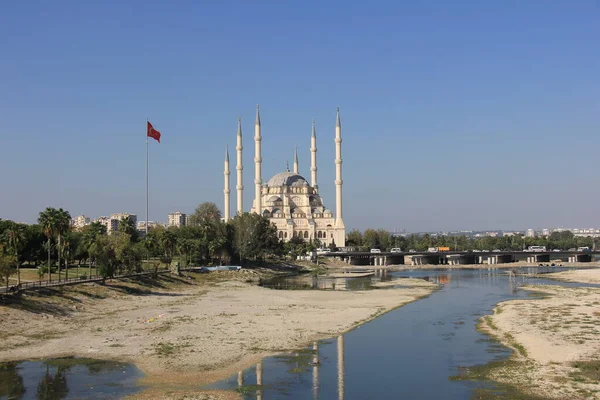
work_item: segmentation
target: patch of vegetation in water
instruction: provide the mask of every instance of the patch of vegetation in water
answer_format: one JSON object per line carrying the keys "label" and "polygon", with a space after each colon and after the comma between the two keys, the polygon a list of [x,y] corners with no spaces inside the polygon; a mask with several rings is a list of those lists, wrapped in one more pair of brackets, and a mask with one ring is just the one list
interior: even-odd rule
{"label": "patch of vegetation in water", "polygon": [[235,390],[242,395],[248,395],[253,394],[257,391],[265,389],[265,386],[263,385],[249,384],[251,385],[244,385],[236,388]]}
{"label": "patch of vegetation in water", "polygon": [[542,400],[545,398],[538,396],[529,394],[524,392],[515,386],[494,381],[490,378],[493,372],[500,369],[516,369],[524,366],[523,362],[512,360],[501,360],[471,367],[463,367],[459,369],[463,372],[456,375],[450,376],[448,380],[455,381],[476,381],[493,382],[493,387],[481,388],[475,388],[471,397],[474,400],[504,400],[508,399],[531,400]]}

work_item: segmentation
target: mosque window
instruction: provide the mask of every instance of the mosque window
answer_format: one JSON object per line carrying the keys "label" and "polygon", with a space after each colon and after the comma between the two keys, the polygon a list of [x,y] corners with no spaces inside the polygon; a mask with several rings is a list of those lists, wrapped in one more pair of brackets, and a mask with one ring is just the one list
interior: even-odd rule
{"label": "mosque window", "polygon": [[307,239],[309,235],[308,236],[308,231],[305,231],[304,234],[304,238]]}
{"label": "mosque window", "polygon": [[286,240],[288,236],[287,232],[284,232],[284,237]]}

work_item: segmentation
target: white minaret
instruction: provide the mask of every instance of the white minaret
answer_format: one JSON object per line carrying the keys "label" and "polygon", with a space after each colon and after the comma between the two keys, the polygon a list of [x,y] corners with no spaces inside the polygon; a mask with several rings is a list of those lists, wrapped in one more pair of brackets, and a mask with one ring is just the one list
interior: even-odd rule
{"label": "white minaret", "polygon": [[244,190],[243,181],[243,171],[242,152],[243,148],[242,141],[242,137],[241,118],[238,118],[237,143],[236,149],[237,153],[237,162],[236,166],[237,174],[237,183],[236,187],[237,191],[237,214],[240,215],[243,213],[243,188]]}
{"label": "white minaret", "polygon": [[230,218],[230,174],[229,159],[228,146],[226,149],[224,165],[224,218],[225,222],[228,222]]}
{"label": "white minaret", "polygon": [[310,146],[311,158],[311,186],[316,190],[318,189],[317,184],[317,160],[316,155],[317,151],[316,138],[316,134],[315,121],[313,118],[312,124],[311,147]]}
{"label": "white minaret", "polygon": [[[336,157],[335,161],[336,167],[336,177],[335,181],[336,191],[336,227],[340,228],[344,227],[342,211],[342,187],[343,183],[342,176],[342,148],[341,125],[339,107],[337,113],[335,135],[335,149]],[[335,242],[339,245],[342,244]]]}
{"label": "white minaret", "polygon": [[254,138],[255,142],[255,159],[254,157],[255,165],[255,200],[254,205],[255,207],[254,212],[260,215],[262,211],[262,207],[261,200],[262,200],[261,193],[262,180],[261,175],[261,165],[262,161],[261,154],[261,126],[259,110],[259,105],[257,105],[255,124],[255,134]]}
{"label": "white minaret", "polygon": [[299,166],[298,155],[297,151],[297,147],[296,145],[294,156],[294,161],[293,172],[296,174],[298,174]]}

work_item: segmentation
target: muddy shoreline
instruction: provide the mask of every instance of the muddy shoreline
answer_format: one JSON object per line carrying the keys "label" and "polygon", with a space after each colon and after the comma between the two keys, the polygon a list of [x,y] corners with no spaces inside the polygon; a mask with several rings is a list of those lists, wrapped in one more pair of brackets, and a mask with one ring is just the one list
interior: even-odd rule
{"label": "muddy shoreline", "polygon": [[[481,318],[478,328],[514,351],[509,360],[479,367],[470,372],[473,379],[489,379],[503,384],[524,398],[569,399],[600,399],[597,370],[600,365],[600,294],[600,288],[578,287],[564,287],[553,285],[535,285],[524,288],[540,295],[524,300],[511,300],[499,303],[492,314]],[[552,279],[584,283],[600,283],[600,269],[559,272],[544,276]]]}

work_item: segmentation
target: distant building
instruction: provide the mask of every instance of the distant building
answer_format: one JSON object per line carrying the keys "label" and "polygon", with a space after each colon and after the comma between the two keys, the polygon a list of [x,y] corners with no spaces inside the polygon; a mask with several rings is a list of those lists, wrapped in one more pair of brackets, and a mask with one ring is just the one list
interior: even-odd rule
{"label": "distant building", "polygon": [[[106,216],[100,216],[94,220],[94,222],[99,223],[105,226],[108,233],[111,231],[114,225],[114,224],[110,217]],[[113,229],[116,230],[118,227],[118,221],[114,221],[117,222],[117,226]]]}
{"label": "distant building", "polygon": [[168,224],[167,222],[168,227],[175,226],[173,227],[178,227],[185,226],[187,222],[187,215],[178,211],[168,214]]}
{"label": "distant building", "polygon": [[505,231],[507,232],[503,232],[503,236],[505,237],[518,236],[522,234],[521,232],[513,231]]}
{"label": "distant building", "polygon": [[550,229],[543,229],[542,232],[542,236],[550,236],[552,232]]}
{"label": "distant building", "polygon": [[133,214],[123,213],[113,213],[110,217],[104,216],[99,217],[93,222],[98,222],[105,226],[108,234],[110,234],[115,231],[118,231],[119,223],[120,220],[128,217],[132,219],[134,226],[136,226],[137,222],[137,215]]}
{"label": "distant building", "polygon": [[[138,222],[137,223],[137,228],[139,237],[145,237],[146,221],[140,221]],[[158,222],[152,221],[148,221],[148,230],[151,230],[158,227],[166,227],[166,224]]]}
{"label": "distant building", "polygon": [[525,236],[528,237],[532,238],[536,236],[535,230],[531,229],[527,229]]}
{"label": "distant building", "polygon": [[90,224],[91,223],[91,219],[83,214],[72,219],[71,223],[74,229],[77,230],[81,229],[85,226]]}

